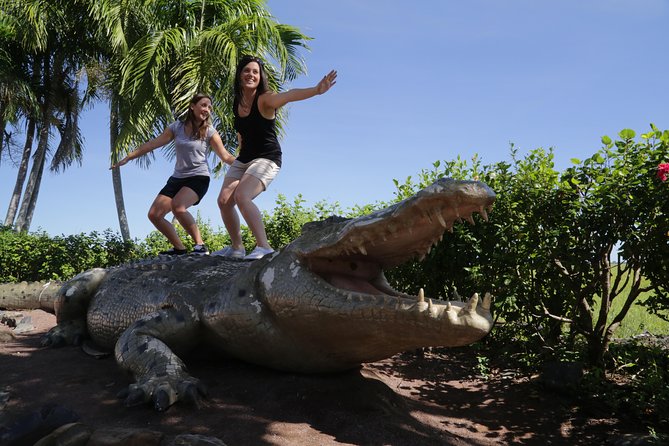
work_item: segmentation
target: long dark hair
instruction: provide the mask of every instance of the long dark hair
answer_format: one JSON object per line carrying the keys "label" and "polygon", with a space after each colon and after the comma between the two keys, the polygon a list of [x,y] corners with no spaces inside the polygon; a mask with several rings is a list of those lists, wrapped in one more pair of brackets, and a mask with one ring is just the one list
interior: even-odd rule
{"label": "long dark hair", "polygon": [[256,93],[256,97],[269,90],[267,77],[263,62],[260,58],[253,56],[247,56],[242,57],[239,61],[236,69],[234,87],[234,101],[233,106],[236,112],[238,104],[240,103],[242,98],[241,73],[244,67],[251,62],[257,62],[260,68],[260,74],[259,84]]}
{"label": "long dark hair", "polygon": [[201,99],[206,98],[212,101],[211,96],[203,93],[196,93],[190,101],[186,116],[183,120],[184,124],[190,123],[191,127],[191,137],[198,137],[198,139],[203,140],[206,138],[208,128],[211,123],[211,115],[200,124],[194,114],[191,106],[197,104]]}

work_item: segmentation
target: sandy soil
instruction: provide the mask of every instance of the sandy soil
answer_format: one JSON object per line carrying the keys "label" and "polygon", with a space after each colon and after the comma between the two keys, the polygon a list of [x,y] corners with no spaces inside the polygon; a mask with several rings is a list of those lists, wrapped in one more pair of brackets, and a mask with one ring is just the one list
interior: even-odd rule
{"label": "sandy soil", "polygon": [[[644,434],[640,427],[599,409],[597,405],[573,396],[561,395],[544,390],[536,379],[515,376],[511,371],[498,371],[489,379],[475,376],[476,357],[469,348],[431,351],[421,359],[412,354],[399,355],[344,374],[309,376],[277,372],[228,359],[194,358],[186,361],[192,375],[202,380],[209,388],[209,397],[199,409],[189,405],[175,405],[164,413],[155,413],[149,406],[125,408],[115,395],[131,382],[116,365],[113,358],[94,359],[75,347],[52,349],[40,347],[39,337],[56,323],[52,315],[36,310],[23,313],[31,316],[34,330],[0,343],[0,388],[9,398],[4,410],[5,418],[36,410],[50,403],[57,403],[76,412],[82,422],[94,428],[107,427],[146,428],[163,432],[167,438],[188,432],[217,437],[229,445],[291,446],[322,445],[596,445],[617,444],[629,434]],[[0,326],[6,335],[10,328]]]}

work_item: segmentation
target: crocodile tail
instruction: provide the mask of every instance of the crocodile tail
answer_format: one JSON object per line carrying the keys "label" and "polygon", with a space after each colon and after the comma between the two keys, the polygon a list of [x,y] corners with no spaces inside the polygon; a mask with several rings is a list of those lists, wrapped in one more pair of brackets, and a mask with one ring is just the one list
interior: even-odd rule
{"label": "crocodile tail", "polygon": [[40,309],[54,314],[54,302],[61,286],[63,282],[54,281],[49,282],[32,282],[8,283],[0,284],[0,309],[15,310],[23,310]]}

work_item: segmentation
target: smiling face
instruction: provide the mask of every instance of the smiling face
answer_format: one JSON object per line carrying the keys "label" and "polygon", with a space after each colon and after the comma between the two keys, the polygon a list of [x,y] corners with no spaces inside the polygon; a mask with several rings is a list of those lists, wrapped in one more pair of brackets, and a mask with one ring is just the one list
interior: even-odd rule
{"label": "smiling face", "polygon": [[200,100],[190,106],[193,115],[197,120],[204,121],[208,119],[211,113],[212,109],[212,105],[211,100],[207,97],[202,97]]}
{"label": "smiling face", "polygon": [[260,66],[256,61],[251,61],[243,67],[239,75],[239,80],[240,84],[243,89],[250,89],[252,90],[257,89],[260,82],[261,74],[260,70],[261,70]]}

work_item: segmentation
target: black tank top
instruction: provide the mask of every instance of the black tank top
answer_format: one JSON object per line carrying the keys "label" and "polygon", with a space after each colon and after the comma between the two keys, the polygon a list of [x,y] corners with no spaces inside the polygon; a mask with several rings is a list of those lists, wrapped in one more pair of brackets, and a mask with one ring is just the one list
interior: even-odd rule
{"label": "black tank top", "polygon": [[260,158],[268,159],[274,162],[281,168],[282,155],[281,148],[276,135],[275,124],[276,119],[266,119],[261,115],[257,105],[258,99],[258,95],[255,96],[249,115],[245,117],[240,117],[238,113],[238,104],[236,100],[233,105],[234,123],[236,131],[240,133],[242,138],[242,148],[237,158],[240,162],[247,163],[255,159]]}

